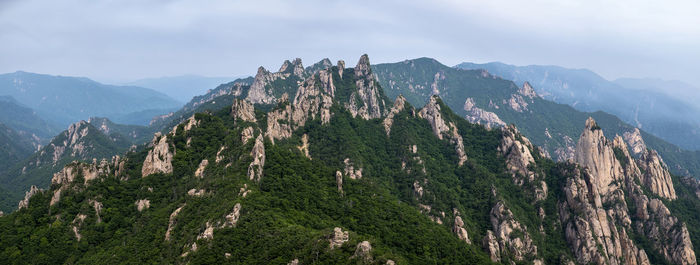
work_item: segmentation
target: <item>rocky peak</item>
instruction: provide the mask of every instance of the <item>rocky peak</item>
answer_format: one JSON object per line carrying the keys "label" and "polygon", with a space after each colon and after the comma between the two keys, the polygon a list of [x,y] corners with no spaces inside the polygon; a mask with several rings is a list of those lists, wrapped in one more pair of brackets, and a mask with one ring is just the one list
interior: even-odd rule
{"label": "rocky peak", "polygon": [[371,72],[368,56],[366,54],[361,56],[354,70],[356,79],[355,83],[357,90],[352,92],[349,98],[349,102],[345,102],[345,107],[354,117],[359,116],[364,119],[368,119],[379,118],[383,116],[386,109],[386,105],[384,101],[383,93],[381,92],[375,77]]}
{"label": "rocky peak", "polygon": [[538,96],[532,87],[529,82],[524,82],[523,86],[520,88],[518,92],[522,95],[531,98],[533,98]]}
{"label": "rocky peak", "polygon": [[278,71],[279,72],[286,72],[288,70],[292,70],[292,65],[290,61],[289,60],[285,60],[282,65]]}
{"label": "rocky peak", "polygon": [[293,70],[293,74],[297,76],[302,77],[304,73],[304,68],[302,62],[303,61],[299,58],[296,58],[293,62],[293,66],[294,66]]}
{"label": "rocky peak", "polygon": [[605,137],[601,129],[592,118],[588,118],[586,122],[586,126],[578,141],[574,156],[575,162],[589,170],[594,181],[593,182],[602,194],[606,194],[611,190],[615,189],[615,180],[621,180],[624,176],[622,167],[616,157],[611,143]]}
{"label": "rocky peak", "polygon": [[321,70],[325,70],[331,68],[333,65],[329,59],[327,58],[325,58],[320,61],[306,68],[306,72],[312,75],[316,73]]}
{"label": "rocky peak", "polygon": [[369,58],[367,54],[363,54],[360,58],[355,68],[354,67],[355,75],[358,77],[366,77],[370,75],[371,74],[371,70]]}
{"label": "rocky peak", "polygon": [[624,139],[630,147],[632,151],[632,154],[637,157],[647,150],[647,148],[644,141],[638,128],[635,128],[633,131],[629,132],[625,132],[623,135]]}
{"label": "rocky peak", "polygon": [[337,65],[339,75],[342,80],[343,74],[343,72],[345,68],[345,61],[343,60],[338,60]]}
{"label": "rocky peak", "polygon": [[273,95],[267,90],[266,86],[270,83],[275,80],[275,76],[271,73],[261,66],[258,70],[252,85],[249,90],[247,100],[252,103],[261,104],[270,104],[274,103],[275,99]]}

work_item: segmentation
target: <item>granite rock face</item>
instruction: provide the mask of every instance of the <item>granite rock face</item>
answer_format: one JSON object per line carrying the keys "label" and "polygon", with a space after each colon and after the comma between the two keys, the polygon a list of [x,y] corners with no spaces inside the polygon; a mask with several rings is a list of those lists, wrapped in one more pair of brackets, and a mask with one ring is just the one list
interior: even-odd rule
{"label": "granite rock face", "polygon": [[254,80],[248,92],[247,100],[252,103],[257,104],[274,104],[277,100],[271,84],[276,81],[288,79],[293,76],[302,79],[307,75],[302,64],[301,59],[297,58],[293,62],[285,61],[278,72],[272,73],[268,71],[263,67],[259,67]]}
{"label": "granite rock face", "polygon": [[235,99],[232,106],[231,111],[231,115],[234,119],[249,122],[256,122],[256,119],[253,104],[245,100]]}
{"label": "granite rock face", "polygon": [[614,190],[620,188],[616,182],[624,178],[624,173],[620,164],[617,160],[613,149],[600,128],[592,118],[588,118],[586,122],[585,128],[579,139],[575,153],[575,159],[576,163],[589,170],[592,177],[595,178],[591,183],[596,185],[601,194],[607,194]]}
{"label": "granite rock face", "polygon": [[623,135],[624,139],[631,149],[631,153],[635,156],[639,156],[640,155],[647,150],[646,144],[645,143],[638,128],[635,128],[633,131],[629,132],[625,132]]}
{"label": "granite rock face", "polygon": [[379,87],[374,75],[372,74],[368,56],[366,54],[361,56],[354,70],[356,79],[355,83],[357,90],[351,93],[349,101],[345,105],[354,117],[359,116],[364,119],[370,119],[382,117],[386,109],[386,105],[382,96],[383,94]]}
{"label": "granite rock face", "polygon": [[521,134],[513,124],[502,128],[502,139],[497,151],[506,159],[506,164],[507,168],[512,175],[514,183],[521,186],[526,183],[530,183],[529,187],[531,187],[536,201],[546,200],[548,193],[548,187],[543,177],[531,170],[530,167],[535,165],[535,160],[532,152],[539,152],[529,140]]}
{"label": "granite rock face", "polygon": [[511,211],[507,208],[503,202],[498,202],[492,209],[490,213],[490,219],[493,230],[488,230],[486,235],[482,241],[484,248],[494,262],[498,262],[502,261],[502,257],[511,257],[516,261],[530,260],[537,255],[537,246],[535,246],[528,232],[526,227],[516,220]]}
{"label": "granite rock face", "polygon": [[392,107],[387,115],[384,120],[383,124],[388,137],[390,134],[391,128],[393,124],[393,120],[395,115],[404,110],[404,107],[406,103],[406,99],[401,95],[399,95],[394,102],[394,103]]}
{"label": "granite rock face", "polygon": [[646,149],[642,152],[638,162],[639,166],[643,171],[643,185],[650,189],[655,194],[665,199],[673,200],[677,198],[677,197],[670,174],[664,162],[655,150],[650,150]]}
{"label": "granite rock face", "polygon": [[142,178],[155,173],[160,173],[167,174],[172,173],[173,168],[172,165],[172,161],[174,154],[174,148],[171,147],[168,141],[168,135],[161,135],[161,133],[156,133],[152,141],[153,149],[150,150],[143,164],[142,169]]}
{"label": "granite rock face", "polygon": [[[98,165],[97,160],[93,160],[93,164],[89,164],[81,162],[73,162],[67,165],[60,171],[54,174],[51,180],[51,184],[54,188],[52,198],[49,204],[52,206],[59,202],[61,197],[62,192],[64,192],[73,186],[80,175],[83,180],[81,184],[85,186],[89,185],[89,181],[95,180],[99,177],[118,172],[119,169],[110,168],[110,163],[103,159]],[[123,163],[119,165],[123,167]]]}
{"label": "granite rock face", "polygon": [[247,174],[250,180],[254,180],[259,182],[263,174],[263,170],[265,162],[265,151],[264,140],[262,134],[259,134],[255,141],[255,144],[251,152],[251,156],[253,157],[253,161],[251,163],[248,168],[248,172]]}
{"label": "granite rock face", "polygon": [[465,117],[469,122],[483,125],[488,128],[492,128],[503,127],[507,124],[499,118],[497,114],[487,111],[476,106],[473,98],[466,98],[463,109],[469,113]]}
{"label": "granite rock face", "polygon": [[[627,233],[632,231],[649,239],[654,251],[661,253],[668,262],[675,264],[697,264],[686,226],[673,217],[661,200],[648,198],[638,183],[644,183],[654,194],[671,199],[675,194],[669,184],[670,178],[663,163],[653,151],[645,151],[640,159],[636,160],[632,158],[622,137],[618,136],[612,141],[607,140],[593,119],[588,119],[576,150],[576,160],[581,167],[567,170],[564,174],[569,176],[564,187],[565,200],[559,204],[560,219],[565,228],[565,235],[578,263],[611,264],[649,264],[649,260],[645,251],[638,247]],[[635,208],[635,212],[628,211]]]}
{"label": "granite rock face", "polygon": [[442,116],[441,108],[438,102],[439,98],[435,95],[430,97],[430,101],[419,111],[418,116],[427,120],[430,124],[435,135],[440,139],[448,138],[450,142],[454,145],[458,158],[458,163],[461,167],[467,159],[468,159],[464,148],[463,139],[459,133],[456,125],[452,122],[446,123]]}

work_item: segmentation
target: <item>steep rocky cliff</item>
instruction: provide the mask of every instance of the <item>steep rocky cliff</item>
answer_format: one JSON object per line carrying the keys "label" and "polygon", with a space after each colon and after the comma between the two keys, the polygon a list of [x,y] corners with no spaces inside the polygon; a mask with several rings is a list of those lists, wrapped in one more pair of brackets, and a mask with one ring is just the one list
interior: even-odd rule
{"label": "steep rocky cliff", "polygon": [[[603,135],[602,130],[593,119],[588,119],[576,149],[575,161],[583,168],[570,170],[573,177],[568,179],[564,188],[566,199],[560,203],[560,220],[566,227],[566,237],[579,263],[614,264],[650,264],[646,251],[659,251],[667,261],[676,264],[697,264],[688,232],[684,225],[675,218],[659,199],[649,199],[638,184],[640,180],[657,195],[671,197],[670,175],[660,165],[660,161],[650,158],[635,161],[630,156],[622,137],[616,137],[614,141],[608,141]],[[643,249],[639,247],[640,242],[632,240],[630,233],[638,234],[651,240],[651,249]],[[652,168],[642,175],[639,168]]]}

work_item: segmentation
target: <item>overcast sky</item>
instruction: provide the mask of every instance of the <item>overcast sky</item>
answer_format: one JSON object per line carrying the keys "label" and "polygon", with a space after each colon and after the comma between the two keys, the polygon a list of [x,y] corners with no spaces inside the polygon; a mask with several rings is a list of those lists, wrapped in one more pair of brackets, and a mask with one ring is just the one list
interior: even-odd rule
{"label": "overcast sky", "polygon": [[591,69],[609,79],[624,77],[654,77],[700,83],[700,0],[539,0],[517,1],[498,0],[458,1],[441,0],[423,1],[277,1],[119,0],[0,0],[0,72],[28,71],[42,73],[89,77],[101,81],[126,81],[149,77],[195,74],[209,76],[235,76],[253,74],[260,65],[276,71],[284,59],[302,58],[306,66],[327,56],[333,61],[344,58],[349,66],[354,65],[361,54],[368,53],[372,63],[393,62],[420,57],[432,57],[450,66],[466,61],[481,63],[495,61],[519,65],[542,64]]}

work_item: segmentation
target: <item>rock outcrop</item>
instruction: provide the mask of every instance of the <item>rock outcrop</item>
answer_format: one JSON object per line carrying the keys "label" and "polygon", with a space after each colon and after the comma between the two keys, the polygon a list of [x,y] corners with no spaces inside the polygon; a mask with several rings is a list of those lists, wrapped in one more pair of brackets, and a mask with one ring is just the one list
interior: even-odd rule
{"label": "rock outcrop", "polygon": [[511,125],[504,128],[500,146],[498,148],[499,153],[505,157],[508,170],[512,173],[516,184],[521,185],[527,180],[530,181],[534,181],[535,173],[530,170],[529,166],[535,163],[534,157],[530,151],[535,149],[528,139],[521,135],[514,125]]}
{"label": "rock outcrop", "polygon": [[240,217],[240,211],[242,207],[240,203],[236,203],[231,213],[230,213],[225,216],[225,220],[226,220],[223,226],[224,227],[232,227],[236,225]]}
{"label": "rock outcrop", "polygon": [[464,223],[462,219],[459,215],[456,215],[454,220],[453,231],[457,236],[460,240],[464,241],[468,244],[471,244],[471,241],[465,228],[464,227]]}
{"label": "rock outcrop", "polygon": [[476,107],[474,100],[471,97],[466,99],[464,105],[463,109],[469,113],[464,117],[470,122],[476,124],[480,124],[490,129],[490,128],[503,127],[507,124],[501,120],[498,115],[492,112],[487,111],[483,109]]}
{"label": "rock outcrop", "polygon": [[362,169],[361,167],[356,170],[353,162],[348,158],[347,157],[344,161],[345,166],[344,173],[348,177],[353,180],[360,179],[362,178]]}
{"label": "rock outcrop", "polygon": [[167,135],[161,135],[160,133],[156,133],[152,141],[153,148],[149,151],[147,156],[143,163],[142,170],[142,178],[152,174],[159,173],[167,174],[172,173],[173,168],[172,165],[172,161],[174,154],[174,148],[171,148],[170,144],[169,144]]}
{"label": "rock outcrop", "polygon": [[610,142],[605,138],[601,129],[591,117],[586,122],[585,128],[579,139],[575,153],[575,159],[576,163],[589,170],[591,177],[596,178],[591,183],[596,185],[601,194],[608,194],[612,190],[619,188],[617,182],[623,179],[624,175],[623,170],[620,164],[617,160],[613,149]]}
{"label": "rock outcrop", "polygon": [[289,103],[287,97],[283,97],[280,101],[282,102],[282,106],[271,111],[267,113],[267,130],[265,134],[271,141],[273,144],[276,140],[285,139],[291,137],[292,133],[292,126],[290,121],[292,120],[292,107]]}
{"label": "rock outcrop", "polygon": [[169,218],[168,227],[165,234],[165,241],[170,241],[170,236],[174,228],[176,219],[178,215],[186,205],[187,204],[184,204],[178,208],[171,213]]}
{"label": "rock outcrop", "polygon": [[358,244],[354,253],[353,257],[356,258],[363,260],[365,262],[371,262],[373,258],[372,259],[371,253],[372,247],[369,241],[363,241],[359,243]]}
{"label": "rock outcrop", "polygon": [[459,166],[462,166],[467,159],[467,156],[464,148],[463,139],[459,133],[456,125],[451,121],[448,125],[442,117],[441,109],[438,96],[431,96],[430,101],[419,111],[418,116],[427,120],[430,124],[435,135],[441,140],[446,136],[454,146],[455,144],[455,150],[457,154]]}
{"label": "rock outcrop", "polygon": [[368,119],[379,118],[383,115],[386,108],[383,96],[375,77],[372,73],[368,56],[366,54],[361,56],[354,70],[356,79],[355,84],[358,90],[352,92],[349,99],[345,106],[351,113],[353,117],[359,116],[364,119]]}
{"label": "rock outcrop", "polygon": [[501,143],[497,149],[500,154],[506,158],[506,164],[507,168],[512,175],[514,183],[520,186],[529,182],[536,201],[546,200],[548,191],[548,187],[543,177],[536,174],[529,168],[535,164],[534,156],[532,152],[537,152],[535,148],[526,137],[520,134],[513,124],[503,128]]}
{"label": "rock outcrop", "polygon": [[[571,177],[567,180],[564,189],[566,199],[560,206],[560,218],[565,230],[565,236],[576,258],[577,263],[584,264],[621,264],[625,261],[629,264],[649,264],[646,253],[635,245],[626,233],[625,227],[630,228],[631,220],[627,214],[625,200],[620,196],[625,196],[619,190],[609,194],[600,194],[599,185],[591,182],[598,180],[588,173],[575,169],[568,173]],[[609,204],[614,203],[609,209],[603,208],[603,203]]]}
{"label": "rock outcrop", "polygon": [[138,211],[140,212],[146,209],[150,208],[150,200],[146,199],[139,199],[141,200],[137,200],[134,204],[136,205]]}
{"label": "rock outcrop", "polygon": [[234,119],[249,122],[255,122],[257,121],[255,116],[254,107],[251,103],[245,100],[239,99],[235,99],[232,106],[231,111],[231,115]]}
{"label": "rock outcrop", "polygon": [[493,230],[488,230],[483,242],[484,248],[494,262],[498,262],[502,261],[502,257],[511,257],[516,261],[531,260],[537,256],[537,246],[535,246],[527,230],[527,228],[515,219],[511,211],[507,208],[503,202],[498,202],[492,209],[490,213],[490,219]]}
{"label": "rock outcrop", "polygon": [[259,67],[255,77],[254,81],[249,90],[248,95],[246,99],[252,103],[260,104],[271,104],[275,102],[275,97],[268,91],[266,87],[272,82],[276,79],[274,75],[261,66]]}
{"label": "rock outcrop", "polygon": [[[576,160],[583,169],[573,168],[563,174],[569,176],[564,187],[565,201],[561,202],[559,207],[561,221],[565,228],[565,235],[578,263],[611,264],[650,264],[646,252],[637,246],[628,233],[632,231],[649,239],[654,250],[659,252],[672,264],[696,264],[695,255],[685,225],[672,216],[661,200],[648,198],[636,181],[652,178],[651,184],[657,186],[657,194],[671,195],[669,186],[665,184],[664,167],[661,160],[650,152],[642,159],[636,160],[632,159],[622,137],[618,136],[611,142],[604,137],[602,131],[593,120],[589,118],[576,150]],[[650,170],[642,175],[640,167]],[[634,208],[633,214],[627,211]]]}
{"label": "rock outcrop", "polygon": [[250,87],[247,98],[248,101],[255,104],[271,104],[276,103],[277,100],[270,84],[277,80],[284,80],[294,76],[300,79],[304,79],[305,73],[301,60],[302,59],[297,58],[293,62],[285,61],[278,72],[274,73],[269,72],[264,67],[259,67],[253,83]]}
{"label": "rock outcrop", "polygon": [[642,153],[638,161],[639,167],[644,172],[642,180],[643,185],[650,189],[655,194],[665,199],[673,200],[677,198],[671,177],[666,165],[655,150],[649,150],[645,149]]}
{"label": "rock outcrop", "polygon": [[254,135],[254,131],[253,127],[247,127],[241,131],[241,141],[244,145],[245,144],[249,141],[247,140],[253,139]]}
{"label": "rock outcrop", "polygon": [[73,162],[67,165],[60,171],[54,174],[51,180],[52,188],[53,186],[53,195],[49,205],[52,206],[60,201],[62,192],[68,189],[75,184],[75,180],[82,176],[82,181],[80,184],[87,186],[91,180],[97,179],[100,176],[111,174],[110,165],[106,160],[102,160],[99,164],[94,159],[92,164],[90,164],[79,162]]}
{"label": "rock outcrop", "polygon": [[204,176],[204,171],[208,165],[209,163],[210,162],[206,159],[203,159],[200,163],[194,174],[195,174],[195,177],[199,178],[203,178]]}
{"label": "rock outcrop", "polygon": [[348,231],[344,231],[339,227],[335,227],[332,234],[330,240],[329,238],[330,244],[330,249],[335,249],[333,248],[341,247],[345,242],[349,241],[349,235]]}
{"label": "rock outcrop", "polygon": [[392,107],[387,115],[384,120],[383,124],[388,137],[390,134],[391,128],[393,124],[393,120],[395,115],[396,115],[403,110],[406,103],[406,99],[401,95],[399,95],[394,102],[394,103]]}
{"label": "rock outcrop", "polygon": [[341,194],[342,196],[343,192],[343,188],[342,190],[343,184],[343,176],[341,172],[340,171],[336,171],[335,178],[336,176],[336,181],[338,192],[342,193]]}
{"label": "rock outcrop", "polygon": [[265,161],[265,151],[264,140],[262,134],[259,134],[255,141],[255,144],[251,152],[251,156],[253,157],[253,161],[251,163],[248,168],[247,174],[250,180],[260,181],[263,174],[263,170]]}
{"label": "rock outcrop", "polygon": [[639,156],[640,155],[647,150],[646,144],[645,143],[638,128],[635,128],[633,131],[629,132],[625,132],[623,135],[624,139],[631,149],[631,153],[635,156]]}
{"label": "rock outcrop", "polygon": [[18,204],[18,209],[28,208],[29,204],[29,200],[36,194],[40,192],[42,190],[38,189],[35,185],[30,186],[30,190],[25,192],[25,196],[23,200],[21,200]]}
{"label": "rock outcrop", "polygon": [[519,93],[524,96],[530,98],[538,97],[537,93],[535,91],[532,87],[529,82],[524,82],[523,86],[518,90]]}
{"label": "rock outcrop", "polygon": [[311,157],[309,153],[309,147],[308,134],[303,134],[301,140],[302,142],[300,146],[298,146],[298,148],[304,155],[306,157],[310,159],[311,159]]}

